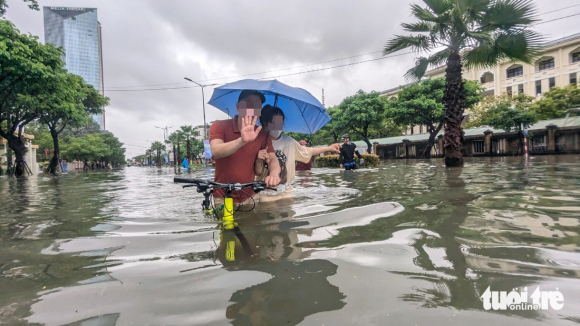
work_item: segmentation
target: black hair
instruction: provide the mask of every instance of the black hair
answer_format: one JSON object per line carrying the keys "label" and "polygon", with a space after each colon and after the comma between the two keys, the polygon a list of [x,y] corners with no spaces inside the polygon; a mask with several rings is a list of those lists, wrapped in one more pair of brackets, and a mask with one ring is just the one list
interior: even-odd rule
{"label": "black hair", "polygon": [[274,116],[279,115],[283,116],[283,121],[285,121],[285,116],[283,112],[280,108],[272,106],[268,104],[263,107],[261,111],[260,120],[261,125],[265,128],[266,128],[268,123],[272,122]]}

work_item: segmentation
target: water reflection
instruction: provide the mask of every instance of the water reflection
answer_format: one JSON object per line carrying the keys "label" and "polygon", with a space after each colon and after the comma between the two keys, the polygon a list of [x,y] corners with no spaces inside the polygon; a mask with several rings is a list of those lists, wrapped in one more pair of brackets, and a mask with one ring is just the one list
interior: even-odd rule
{"label": "water reflection", "polygon": [[[579,242],[580,156],[543,157],[529,158],[471,158],[463,169],[446,169],[439,160],[388,162],[375,169],[344,172],[333,169],[317,169],[297,173],[294,199],[266,205],[237,215],[241,234],[216,230],[216,221],[203,215],[199,209],[200,195],[171,183],[173,171],[142,168],[65,175],[57,179],[41,176],[22,181],[0,177],[0,237],[3,249],[0,253],[0,324],[40,323],[49,325],[88,324],[250,324],[464,324],[570,324],[580,320],[580,259]],[[562,311],[485,312],[479,297],[488,286],[503,291],[526,286],[532,289],[539,285],[544,290],[561,289],[566,301]],[[191,177],[211,177],[211,170],[190,170]],[[233,242],[234,254],[229,256],[226,243]]]}

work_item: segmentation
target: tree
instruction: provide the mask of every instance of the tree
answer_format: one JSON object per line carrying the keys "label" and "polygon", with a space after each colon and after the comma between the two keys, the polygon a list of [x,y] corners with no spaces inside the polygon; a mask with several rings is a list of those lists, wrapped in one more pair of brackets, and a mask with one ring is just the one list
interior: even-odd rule
{"label": "tree", "polygon": [[422,78],[429,66],[436,67],[446,62],[446,81],[443,101],[445,108],[444,140],[445,154],[445,165],[450,166],[463,166],[462,143],[464,134],[461,126],[465,105],[464,84],[462,76],[462,68],[492,67],[502,60],[518,61],[530,64],[538,53],[541,40],[538,34],[526,28],[535,21],[535,10],[531,0],[423,0],[426,5],[424,8],[415,4],[411,5],[411,12],[417,21],[413,23],[403,23],[402,27],[407,31],[421,33],[420,35],[396,36],[388,41],[384,49],[384,55],[409,48],[415,52],[435,52],[428,57],[421,57],[416,60],[416,65],[405,74],[408,79],[415,80]]}
{"label": "tree", "polygon": [[531,125],[537,122],[537,116],[533,111],[520,107],[511,107],[508,102],[504,102],[493,108],[489,109],[485,120],[485,124],[490,126],[495,129],[502,129],[507,132],[514,130],[522,133],[522,126],[525,130]]}
{"label": "tree", "polygon": [[174,144],[177,146],[175,153],[175,163],[178,167],[181,163],[182,155],[181,144],[184,140],[185,139],[183,134],[180,130],[176,130],[176,131],[170,134],[168,139]]}
{"label": "tree", "polygon": [[94,163],[98,160],[111,154],[112,151],[109,145],[105,143],[103,138],[98,134],[89,134],[81,137],[69,138],[67,143],[63,144],[62,156],[69,161],[75,160],[84,161],[84,170],[87,170],[89,166],[88,163],[90,161]]}
{"label": "tree", "polygon": [[384,114],[387,105],[385,99],[379,96],[379,92],[366,93],[360,89],[355,95],[345,98],[338,107],[340,111],[339,118],[336,120],[338,129],[342,130],[349,131],[361,137],[367,145],[367,152],[371,153],[372,145],[369,140],[373,127],[375,129],[383,127],[385,119]]}
{"label": "tree", "polygon": [[104,165],[106,166],[110,163],[114,167],[125,162],[125,149],[122,147],[124,143],[121,143],[117,137],[115,137],[113,133],[109,132],[104,132],[97,134],[106,145],[110,148],[110,152],[109,152],[98,159],[105,163]]}
{"label": "tree", "polygon": [[34,136],[34,144],[38,146],[37,155],[37,161],[41,162],[45,161],[50,158],[50,154],[51,155],[54,148],[53,141],[49,130],[47,126],[38,122],[39,121],[34,121],[27,125],[26,133]]}
{"label": "tree", "polygon": [[528,110],[532,105],[535,98],[522,93],[511,97],[505,93],[500,94],[502,95],[494,96],[487,96],[481,101],[479,105],[473,107],[470,112],[470,121],[466,124],[466,128],[473,128],[487,125],[492,115],[500,111],[494,110],[499,107],[504,107],[515,108],[519,110]]}
{"label": "tree", "polygon": [[91,119],[90,115],[100,113],[102,107],[108,104],[108,99],[98,93],[93,86],[88,84],[79,76],[68,73],[65,70],[59,78],[55,78],[51,97],[46,100],[46,109],[42,114],[40,121],[48,126],[54,143],[53,156],[47,170],[51,173],[55,174],[59,164],[60,158],[59,135],[67,126],[80,126],[85,125],[87,120]]}
{"label": "tree", "polygon": [[[565,87],[554,87],[547,92],[543,94],[541,99],[534,103],[532,109],[536,114],[540,120],[559,118],[565,117],[568,109],[576,108],[580,107],[580,88],[575,84],[571,84]],[[576,115],[578,112],[571,112],[572,115]]]}
{"label": "tree", "polygon": [[191,143],[191,139],[197,136],[199,136],[199,134],[192,126],[188,125],[185,125],[180,127],[181,128],[180,130],[182,134],[186,141],[187,155],[188,162],[191,164],[191,158],[192,160],[191,151],[192,148]]}
{"label": "tree", "polygon": [[24,155],[26,148],[22,134],[25,126],[40,117],[42,112],[47,109],[47,104],[56,94],[50,94],[52,90],[50,86],[55,84],[55,79],[59,78],[64,64],[61,59],[62,51],[51,44],[44,45],[38,42],[37,37],[22,34],[8,21],[0,19],[0,136],[7,139],[9,147],[15,152],[15,174],[19,176],[23,175],[25,170],[24,161]]}
{"label": "tree", "polygon": [[[4,17],[4,16],[6,13],[6,8],[8,8],[8,6],[6,2],[6,0],[0,0],[0,17]],[[30,9],[38,11],[39,10],[39,6],[37,0],[23,0],[26,4],[26,2],[30,2],[30,4],[28,6]]]}
{"label": "tree", "polygon": [[158,167],[161,167],[161,151],[165,150],[165,145],[162,143],[158,141],[155,141],[151,146],[151,150],[152,152],[156,152],[156,162]]}
{"label": "tree", "polygon": [[151,156],[153,152],[153,150],[149,149],[148,148],[145,152],[145,156],[147,157],[148,161],[147,160],[147,165],[152,166],[152,158]]}
{"label": "tree", "polygon": [[[400,91],[396,99],[389,100],[387,106],[386,117],[392,119],[394,123],[406,127],[418,125],[422,125],[426,126],[429,137],[429,149],[433,146],[436,137],[444,125],[445,113],[443,99],[445,88],[445,78],[437,78],[435,79],[426,79],[406,87]],[[472,81],[464,81],[465,108],[469,108],[480,101],[483,97],[481,94],[483,89],[478,82]],[[425,155],[430,156],[430,150],[427,150]]]}
{"label": "tree", "polygon": [[93,133],[99,133],[101,130],[101,128],[97,122],[93,119],[88,119],[83,123],[71,125],[70,124],[66,126],[60,135],[63,138],[69,136],[77,137]]}

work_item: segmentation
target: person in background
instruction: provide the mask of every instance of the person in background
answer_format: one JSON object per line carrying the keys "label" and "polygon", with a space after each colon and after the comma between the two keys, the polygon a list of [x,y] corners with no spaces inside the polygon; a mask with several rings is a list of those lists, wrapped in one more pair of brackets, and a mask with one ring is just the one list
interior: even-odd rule
{"label": "person in background", "polygon": [[[265,100],[264,95],[256,90],[245,90],[240,93],[236,107],[238,114],[233,119],[217,121],[210,126],[210,143],[212,155],[215,160],[215,182],[226,183],[230,182],[243,183],[253,182],[255,180],[254,165],[259,152],[261,158],[267,162],[270,169],[264,180],[269,187],[276,187],[279,182],[280,167],[272,144],[272,140],[267,131],[262,129],[262,126],[256,127],[256,123],[261,114],[261,107]],[[250,204],[259,201],[259,194],[255,194],[252,189],[244,189],[243,192],[233,192],[234,203],[241,204]],[[215,198],[223,198],[225,194],[223,189],[216,189],[213,194]]]}
{"label": "person in background", "polygon": [[[296,161],[295,171],[300,171],[311,170],[313,159],[314,161],[314,155],[310,160],[309,162],[305,163],[298,161]],[[299,142],[301,146],[307,147],[307,144],[305,140],[302,140]]]}
{"label": "person in background", "polygon": [[357,169],[358,167],[354,158],[355,153],[360,160],[361,164],[365,161],[364,160],[361,155],[356,148],[355,144],[350,142],[350,138],[349,134],[344,134],[342,138],[344,142],[341,147],[339,156],[340,168],[345,168],[345,170]]}
{"label": "person in background", "polygon": [[[291,183],[295,176],[295,161],[309,162],[313,155],[317,155],[328,151],[338,153],[340,149],[340,144],[335,144],[321,148],[313,148],[302,146],[294,139],[286,135],[282,134],[284,121],[285,117],[283,112],[280,108],[267,105],[261,111],[260,122],[269,133],[272,138],[272,142],[280,168],[280,183],[276,191],[267,190],[260,193],[261,196],[260,201],[270,201],[285,198],[291,195]],[[259,181],[266,175],[271,175],[271,173],[265,173],[265,162],[268,158],[266,150],[261,150],[258,154],[258,158],[255,163],[255,172]],[[267,169],[270,169],[269,162]]]}

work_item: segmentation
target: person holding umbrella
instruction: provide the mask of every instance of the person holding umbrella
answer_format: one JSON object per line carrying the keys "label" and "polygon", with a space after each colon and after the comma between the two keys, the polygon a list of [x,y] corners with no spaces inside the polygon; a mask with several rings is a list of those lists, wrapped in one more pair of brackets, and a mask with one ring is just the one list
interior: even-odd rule
{"label": "person holding umbrella", "polygon": [[[253,182],[255,178],[254,169],[254,163],[260,150],[264,149],[265,153],[262,158],[267,160],[270,174],[263,179],[269,187],[276,187],[279,182],[280,167],[272,145],[272,140],[267,131],[263,130],[261,126],[257,127],[256,123],[261,114],[261,107],[265,100],[264,95],[256,90],[242,90],[239,95],[236,107],[238,115],[231,119],[214,122],[210,128],[210,144],[213,157],[215,161],[215,182],[226,183],[230,182],[243,183]],[[250,188],[231,194],[236,204],[245,204],[259,201],[259,195],[254,193]],[[215,198],[222,198],[226,195],[222,189],[216,189],[213,194]]]}
{"label": "person holding umbrella", "polygon": [[364,160],[361,155],[356,148],[355,144],[350,142],[350,137],[348,133],[342,136],[344,143],[341,148],[339,158],[340,168],[345,168],[345,170],[357,169],[358,167],[354,158],[355,153],[360,160],[361,164],[365,161]]}
{"label": "person holding umbrella", "polygon": [[[335,144],[326,147],[316,148],[312,148],[300,145],[296,140],[282,133],[284,126],[285,117],[284,113],[280,108],[269,105],[265,105],[261,112],[260,121],[261,125],[267,130],[272,138],[272,142],[280,167],[280,183],[276,191],[266,190],[261,193],[261,201],[272,201],[287,197],[291,195],[291,182],[295,176],[295,162],[297,161],[305,163],[309,162],[313,155],[317,155],[324,152],[339,152],[341,145]],[[269,165],[264,164],[268,158],[267,150],[263,149],[258,154],[258,158],[255,164],[255,172],[258,180],[263,180],[267,175],[271,175],[269,171]]]}

